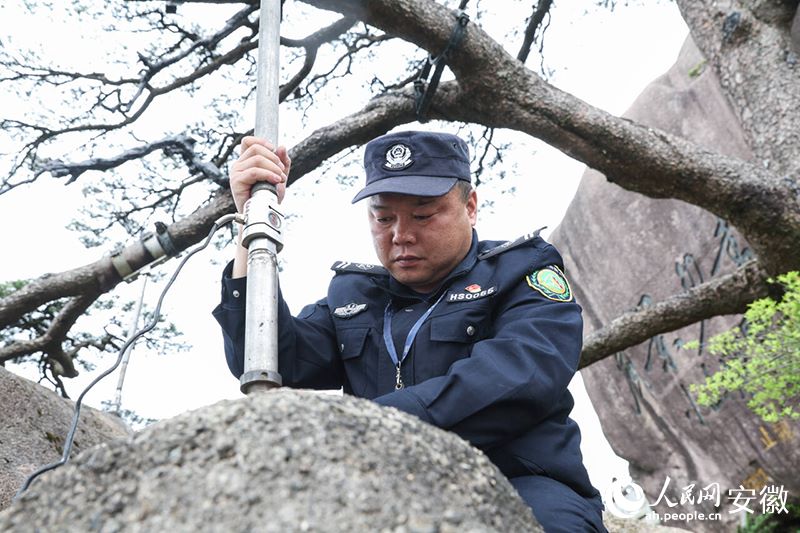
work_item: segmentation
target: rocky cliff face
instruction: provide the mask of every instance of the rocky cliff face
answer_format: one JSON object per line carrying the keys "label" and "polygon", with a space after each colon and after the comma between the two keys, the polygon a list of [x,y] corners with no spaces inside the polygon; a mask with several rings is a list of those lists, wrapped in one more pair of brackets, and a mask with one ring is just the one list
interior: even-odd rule
{"label": "rocky cliff face", "polygon": [[103,531],[357,531],[432,532],[541,531],[530,511],[504,477],[484,455],[453,434],[447,433],[405,414],[365,400],[281,389],[241,400],[222,402],[151,426],[131,437],[108,443],[81,454],[67,466],[44,475],[18,501],[0,515],[0,531],[57,531],[70,532]]}
{"label": "rocky cliff face", "polygon": [[[800,447],[796,446],[800,427],[796,423],[764,424],[746,409],[743,398],[730,396],[712,410],[696,406],[688,385],[702,381],[704,375],[718,367],[717,361],[698,350],[680,349],[685,341],[703,339],[739,323],[740,317],[718,318],[658,337],[585,369],[582,374],[607,436],[617,453],[631,462],[631,473],[655,502],[669,476],[666,496],[677,506],[671,507],[662,500],[658,511],[716,511],[709,501],[697,504],[698,493],[707,486],[721,493],[720,521],[694,522],[689,527],[699,530],[725,530],[740,517],[729,512],[728,490],[743,486],[758,492],[767,485],[781,485],[796,497],[800,492]],[[746,243],[722,219],[681,201],[651,199],[619,188],[595,171],[588,170],[565,217],[551,238],[565,257],[567,270],[585,314],[587,334],[636,305],[647,305],[729,271],[749,257]],[[624,116],[685,137],[712,150],[746,159],[751,157],[741,129],[714,77],[690,39],[671,70],[648,86]],[[680,503],[682,494],[692,484],[693,502]],[[749,506],[757,512],[761,510],[758,497]]]}
{"label": "rocky cliff face", "polygon": [[[11,373],[0,367],[0,437],[0,510],[6,508],[17,491],[28,475],[42,466],[59,460],[63,451],[63,444],[72,420],[73,403],[35,383]],[[73,449],[76,453],[112,439],[129,435],[129,431],[123,422],[114,416],[84,407]]]}

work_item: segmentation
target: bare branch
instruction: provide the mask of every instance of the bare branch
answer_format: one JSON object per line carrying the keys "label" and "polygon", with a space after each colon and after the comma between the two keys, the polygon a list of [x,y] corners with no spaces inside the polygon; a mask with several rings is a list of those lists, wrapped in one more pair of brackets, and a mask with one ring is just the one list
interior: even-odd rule
{"label": "bare branch", "polygon": [[[89,170],[95,170],[102,171],[118,167],[126,162],[138,159],[156,151],[161,150],[170,155],[179,154],[187,165],[190,171],[199,173],[216,182],[223,181],[223,176],[220,170],[213,164],[201,161],[194,150],[195,140],[185,135],[174,135],[146,145],[127,150],[111,158],[95,158],[75,163],[68,163],[58,160],[52,160],[40,166],[35,175],[37,176],[48,171],[54,177],[70,176],[66,184],[74,182],[80,175]],[[0,189],[0,194],[7,192],[8,189]]]}
{"label": "bare branch", "polygon": [[[293,162],[289,183],[293,183],[318,166],[322,161],[348,147],[363,143],[387,131],[398,124],[414,120],[413,92],[407,90],[405,94],[383,96],[375,99],[359,112],[338,121],[330,126],[317,130],[289,152]],[[5,327],[22,315],[49,301],[86,293],[99,294],[109,291],[121,281],[108,256],[93,263],[57,274],[47,274],[0,300],[0,327]],[[167,231],[176,250],[180,252],[201,240],[218,217],[236,210],[228,191],[220,191],[209,203],[188,216],[168,226]],[[139,240],[122,249],[121,254],[135,271],[151,263],[152,258]]]}
{"label": "bare branch", "polygon": [[312,77],[306,84],[306,95],[310,96],[314,94],[331,81],[336,79],[343,78],[352,73],[352,68],[356,57],[358,53],[375,45],[384,42],[393,38],[390,34],[374,34],[367,28],[364,32],[348,34],[340,40],[345,45],[345,50],[327,70]]}
{"label": "bare branch", "polygon": [[302,82],[311,71],[315,62],[318,50],[321,45],[337,37],[350,28],[354,24],[355,20],[350,18],[343,18],[303,39],[298,40],[285,38],[281,37],[281,44],[290,47],[305,47],[305,58],[304,63],[300,70],[294,75],[290,81],[280,87],[279,96],[279,101],[284,101]]}
{"label": "bare branch", "polygon": [[524,64],[529,54],[531,46],[536,39],[536,34],[545,18],[549,13],[554,0],[539,0],[534,8],[534,11],[528,22],[525,32],[523,42],[517,55],[517,59]]}
{"label": "bare branch", "polygon": [[54,375],[62,375],[66,377],[74,377],[78,375],[74,365],[72,357],[65,352],[62,345],[70,329],[78,319],[96,299],[101,294],[95,292],[74,297],[68,302],[54,319],[45,333],[33,339],[24,341],[16,341],[0,349],[0,363],[9,360],[25,355],[41,352],[45,353],[51,361],[51,367]]}
{"label": "bare branch", "polygon": [[378,78],[374,78],[373,83],[380,83],[384,92],[403,89],[404,88],[415,81],[419,76],[418,70],[411,73],[406,77],[391,84],[387,85],[383,84]]}
{"label": "bare branch", "polygon": [[247,23],[249,15],[256,11],[257,7],[252,5],[241,10],[229,19],[223,28],[214,34],[204,39],[198,39],[189,47],[177,54],[153,63],[140,54],[140,59],[147,67],[141,75],[136,92],[130,100],[121,106],[122,111],[127,111],[131,109],[136,101],[146,89],[153,77],[166,68],[182,60],[200,48],[204,48],[210,51],[214,50],[222,40]]}
{"label": "bare branch", "polygon": [[288,183],[292,184],[306,174],[314,169],[326,159],[349,147],[365,143],[400,124],[407,123],[415,120],[413,89],[410,88],[398,93],[390,93],[373,99],[361,110],[330,125],[313,132],[291,151],[292,169]]}
{"label": "bare branch", "polygon": [[653,336],[675,330],[715,316],[743,313],[749,304],[759,298],[767,296],[769,292],[768,275],[754,259],[730,274],[724,275],[694,287],[685,292],[644,308],[638,308],[622,315],[610,322],[606,327],[592,333],[585,339],[579,367],[585,367],[615,353],[645,341]]}
{"label": "bare branch", "polygon": [[481,178],[485,169],[484,164],[490,149],[495,147],[492,142],[494,135],[494,128],[485,128],[481,136],[481,140],[485,141],[484,148],[478,160],[478,164],[475,173],[475,187],[478,187],[481,183]]}
{"label": "bare branch", "polygon": [[[167,93],[188,85],[207,75],[212,73],[226,65],[231,65],[237,62],[248,52],[258,47],[258,42],[255,40],[251,41],[246,41],[217,58],[213,61],[196,70],[190,74],[176,79],[165,85],[157,88],[153,88],[150,92],[150,98]],[[137,110],[137,114],[141,114],[141,110]],[[146,101],[148,106],[151,101]]]}
{"label": "bare branch", "polygon": [[[106,111],[119,114],[123,118],[115,122],[85,122],[76,124],[77,118],[65,121],[67,126],[60,128],[50,128],[14,120],[1,120],[0,127],[6,129],[31,130],[39,134],[21,148],[18,163],[14,165],[9,175],[0,186],[0,194],[26,183],[32,183],[37,177],[12,182],[11,177],[27,162],[34,162],[37,149],[52,139],[73,133],[97,132],[101,133],[124,128],[137,121],[157,97],[189,85],[227,65],[235,63],[258,46],[254,38],[245,40],[227,52],[204,64],[188,75],[179,77],[160,87],[152,87],[150,83],[154,76],[168,67],[201,50],[212,52],[221,41],[239,28],[249,24],[248,16],[257,9],[251,4],[229,19],[221,30],[204,39],[196,39],[189,48],[154,63],[140,54],[140,58],[146,67],[138,79],[107,80],[101,75],[93,74],[66,73],[60,70],[41,70],[34,73],[39,77],[57,85],[61,77],[71,81],[82,80],[99,81],[117,86],[137,84],[135,95],[125,102],[121,101],[119,88],[109,94],[99,91],[94,109],[99,106]],[[139,102],[138,107],[131,113],[134,102]],[[28,69],[34,67],[19,66]],[[112,97],[117,100],[109,102]]]}

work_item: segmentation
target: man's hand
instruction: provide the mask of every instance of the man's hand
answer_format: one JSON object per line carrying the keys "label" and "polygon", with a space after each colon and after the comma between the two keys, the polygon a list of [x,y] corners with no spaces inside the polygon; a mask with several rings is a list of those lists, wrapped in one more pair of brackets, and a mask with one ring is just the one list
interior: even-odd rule
{"label": "man's hand", "polygon": [[[278,201],[281,202],[285,194],[288,177],[291,165],[291,161],[284,146],[279,146],[276,150],[273,145],[264,139],[249,136],[243,138],[241,145],[241,155],[233,166],[230,176],[230,186],[237,212],[242,213],[246,202],[250,198],[252,186],[258,182],[267,182],[276,185]],[[235,254],[232,277],[237,278],[247,275],[247,249],[241,245],[242,228],[240,226],[239,237],[239,243]]]}
{"label": "man's hand", "polygon": [[230,177],[230,186],[234,201],[238,212],[243,212],[245,203],[249,199],[252,186],[257,182],[263,181],[276,185],[278,201],[281,202],[285,193],[291,162],[285,147],[280,145],[277,149],[265,139],[249,136],[243,138],[241,145],[241,155],[233,165]]}

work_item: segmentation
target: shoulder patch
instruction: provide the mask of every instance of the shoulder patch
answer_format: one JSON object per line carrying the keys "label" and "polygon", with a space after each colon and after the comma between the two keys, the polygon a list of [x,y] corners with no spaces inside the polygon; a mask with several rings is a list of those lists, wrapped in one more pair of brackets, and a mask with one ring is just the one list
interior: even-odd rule
{"label": "shoulder patch", "polygon": [[361,263],[357,263],[342,261],[336,261],[331,267],[331,269],[337,272],[351,272],[371,274],[388,275],[388,271],[383,266]]}
{"label": "shoulder patch", "polygon": [[500,245],[480,253],[477,258],[480,260],[486,259],[493,256],[514,248],[539,236],[540,232],[548,227],[545,226],[533,232],[524,235],[513,241],[508,241]]}
{"label": "shoulder patch", "polygon": [[550,300],[562,302],[569,302],[573,300],[573,294],[570,286],[563,272],[556,265],[550,265],[543,268],[535,270],[528,274],[525,279],[530,287],[537,291]]}

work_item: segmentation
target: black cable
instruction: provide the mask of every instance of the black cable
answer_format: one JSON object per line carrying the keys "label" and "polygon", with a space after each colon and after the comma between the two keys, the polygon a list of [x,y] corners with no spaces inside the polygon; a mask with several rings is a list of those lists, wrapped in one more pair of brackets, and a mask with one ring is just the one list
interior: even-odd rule
{"label": "black cable", "polygon": [[227,215],[216,220],[203,244],[189,252],[182,260],[160,294],[153,316],[150,322],[126,341],[120,349],[115,363],[97,377],[82,391],[75,404],[71,427],[65,442],[61,460],[55,463],[45,465],[28,476],[14,497],[15,500],[23,494],[37,477],[46,472],[62,466],[68,462],[78,425],[83,398],[96,384],[115,370],[119,365],[127,348],[142,336],[152,330],[157,324],[160,318],[160,311],[164,298],[184,266],[191,257],[208,246],[217,230],[234,219],[234,215]]}
{"label": "black cable", "polygon": [[[449,40],[443,51],[435,58],[429,56],[414,82],[416,104],[415,108],[417,119],[420,123],[426,123],[427,119],[427,113],[438,85],[445,66],[452,51],[458,47],[464,35],[465,28],[469,21],[469,17],[464,10],[469,0],[462,0],[456,18],[456,24]],[[432,65],[436,66],[430,81],[427,80]]]}

